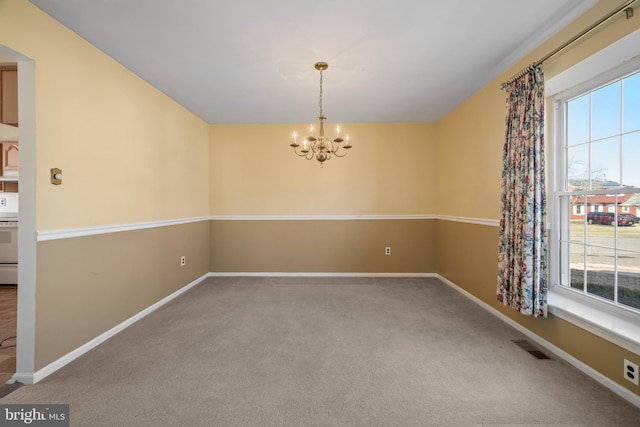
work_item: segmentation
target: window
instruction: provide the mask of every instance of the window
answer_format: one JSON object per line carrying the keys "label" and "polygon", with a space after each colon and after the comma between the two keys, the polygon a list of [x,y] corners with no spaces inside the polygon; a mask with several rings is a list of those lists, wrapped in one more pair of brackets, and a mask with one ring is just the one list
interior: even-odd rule
{"label": "window", "polygon": [[[597,230],[613,233],[613,237],[607,236],[609,247],[597,247],[598,251],[605,248],[610,256],[605,266],[611,279],[606,285],[617,293],[620,288],[617,276],[635,277],[631,274],[623,272],[615,262],[630,262],[625,256],[639,254],[624,248],[629,241],[618,239],[616,233],[620,231],[640,230],[640,223],[633,226],[617,226],[616,212],[607,214],[602,207],[605,202],[612,203],[618,198],[617,206],[629,206],[632,220],[640,213],[640,192],[628,182],[628,170],[629,159],[638,162],[638,155],[625,159],[629,151],[623,146],[618,164],[622,163],[620,174],[622,178],[615,189],[575,189],[568,186],[568,159],[567,126],[569,121],[565,122],[569,102],[587,95],[591,104],[593,92],[618,81],[621,86],[620,106],[614,109],[624,121],[621,132],[614,132],[621,143],[628,143],[630,137],[638,132],[628,130],[630,105],[638,105],[638,100],[632,102],[622,89],[624,83],[628,94],[630,81],[624,79],[640,72],[640,30],[636,30],[573,66],[545,80],[548,118],[546,131],[549,163],[549,261],[550,287],[548,295],[550,313],[635,353],[640,355],[640,309],[620,301],[619,295],[614,294],[613,299],[600,296],[585,290],[584,283],[589,283],[588,271],[599,272],[596,268],[587,267],[586,258],[592,259],[590,251],[598,242],[593,234]],[[582,145],[589,148],[589,161],[605,160],[590,150],[598,141],[591,130],[598,122],[590,123],[591,111],[586,116],[587,135]],[[585,216],[570,218],[570,201],[572,193],[574,200],[584,205]],[[583,287],[571,287],[571,270],[582,272]],[[616,181],[610,171],[604,171],[596,166],[593,175],[606,174],[606,181]],[[578,249],[582,257],[573,256],[577,268],[572,268],[569,249]],[[595,222],[605,222],[605,216],[614,217],[608,224],[588,224],[589,217]],[[571,237],[571,230],[577,226],[581,232],[579,237]],[[631,120],[640,120],[637,108]],[[596,212],[595,205],[601,205],[600,212]],[[628,185],[623,192],[620,186]],[[573,238],[579,241],[573,245]],[[575,119],[570,120],[575,126]]]}
{"label": "window", "polygon": [[[640,63],[634,71],[617,76],[603,84],[592,83],[592,87],[581,87],[578,92],[566,92],[555,98],[557,135],[555,168],[556,186],[554,193],[556,241],[551,243],[556,249],[556,273],[551,277],[561,287],[622,309],[640,312],[640,227],[627,215],[619,215],[630,210],[621,204],[640,191],[640,97]],[[584,204],[591,205],[587,215],[582,214]]]}

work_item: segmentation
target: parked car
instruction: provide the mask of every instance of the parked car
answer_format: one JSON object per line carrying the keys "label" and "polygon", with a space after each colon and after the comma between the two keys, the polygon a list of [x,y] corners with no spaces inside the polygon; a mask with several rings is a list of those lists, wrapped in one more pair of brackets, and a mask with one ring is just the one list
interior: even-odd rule
{"label": "parked car", "polygon": [[622,213],[618,214],[619,217],[623,217],[629,219],[632,223],[636,224],[640,223],[640,217],[637,216],[632,214],[625,213]]}
{"label": "parked car", "polygon": [[[591,212],[587,214],[587,222],[590,224],[596,224],[615,225],[615,214],[612,212]],[[618,214],[618,218],[617,222],[619,226],[630,226],[635,223],[629,218],[622,215],[626,214]]]}

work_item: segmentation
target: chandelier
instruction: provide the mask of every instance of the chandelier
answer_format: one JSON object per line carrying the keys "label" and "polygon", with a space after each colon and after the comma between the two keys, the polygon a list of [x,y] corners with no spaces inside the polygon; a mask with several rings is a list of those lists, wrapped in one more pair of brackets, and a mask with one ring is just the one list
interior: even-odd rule
{"label": "chandelier", "polygon": [[340,131],[339,126],[336,131],[336,137],[332,139],[324,136],[324,122],[327,118],[323,115],[322,98],[323,71],[328,68],[327,62],[316,62],[315,69],[320,71],[320,82],[319,103],[320,115],[316,118],[319,122],[318,136],[314,136],[314,129],[313,124],[310,128],[308,136],[302,140],[302,149],[300,143],[298,143],[296,131],[293,134],[293,141],[290,145],[298,156],[305,157],[308,161],[315,157],[323,167],[324,162],[331,159],[332,156],[343,157],[348,153],[345,151],[353,147],[350,143],[348,134],[344,139],[340,137]]}

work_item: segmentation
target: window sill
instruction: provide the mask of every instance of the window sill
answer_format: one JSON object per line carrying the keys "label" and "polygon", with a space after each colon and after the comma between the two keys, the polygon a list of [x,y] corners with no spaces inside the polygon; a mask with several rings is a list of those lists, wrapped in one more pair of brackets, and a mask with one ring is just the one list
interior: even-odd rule
{"label": "window sill", "polygon": [[569,322],[634,353],[640,355],[640,315],[581,294],[571,290],[555,286],[548,292],[548,312]]}

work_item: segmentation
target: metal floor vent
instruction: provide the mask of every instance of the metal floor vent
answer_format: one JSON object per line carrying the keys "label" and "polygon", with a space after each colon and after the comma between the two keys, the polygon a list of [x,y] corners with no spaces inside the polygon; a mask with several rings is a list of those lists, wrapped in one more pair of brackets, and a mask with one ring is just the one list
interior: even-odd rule
{"label": "metal floor vent", "polygon": [[529,353],[533,356],[538,359],[551,359],[551,358],[535,347],[531,342],[527,340],[523,340],[519,339],[520,340],[511,340],[518,346]]}

